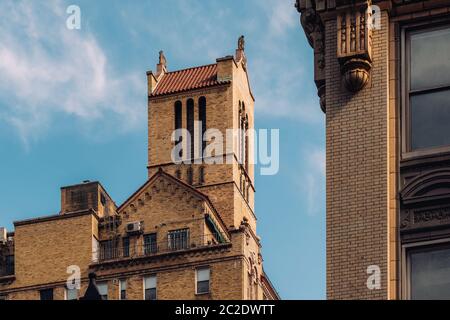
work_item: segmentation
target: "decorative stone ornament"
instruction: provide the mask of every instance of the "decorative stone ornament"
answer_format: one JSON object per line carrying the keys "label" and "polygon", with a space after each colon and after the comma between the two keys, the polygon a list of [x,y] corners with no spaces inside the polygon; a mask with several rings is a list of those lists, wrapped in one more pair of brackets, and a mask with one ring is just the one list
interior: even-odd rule
{"label": "decorative stone ornament", "polygon": [[345,87],[349,92],[355,93],[365,87],[369,80],[371,64],[368,60],[355,58],[345,61],[341,67],[342,80]]}
{"label": "decorative stone ornament", "polygon": [[371,14],[368,1],[365,1],[358,6],[351,6],[337,14],[337,55],[341,68],[342,80],[345,87],[350,92],[355,93],[364,88],[368,82],[370,77],[370,71],[372,67],[372,31],[368,22],[371,18]]}
{"label": "decorative stone ornament", "polygon": [[314,79],[318,92],[317,92],[320,99],[320,106],[323,112],[326,113],[326,102],[325,95],[326,97],[325,70],[325,37],[324,26],[320,16],[311,2],[297,1],[297,8],[300,13],[301,12],[300,22],[305,32],[305,34],[309,43],[314,50]]}

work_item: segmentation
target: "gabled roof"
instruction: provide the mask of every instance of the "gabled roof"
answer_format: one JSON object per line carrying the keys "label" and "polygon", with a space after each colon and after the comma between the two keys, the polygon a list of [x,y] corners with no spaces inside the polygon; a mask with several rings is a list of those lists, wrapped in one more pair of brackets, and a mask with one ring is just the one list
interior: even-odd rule
{"label": "gabled roof", "polygon": [[153,97],[196,89],[230,83],[230,80],[222,81],[218,81],[217,76],[217,64],[206,65],[170,72],[163,74],[156,87],[150,96]]}
{"label": "gabled roof", "polygon": [[229,237],[228,229],[218,213],[216,209],[210,200],[208,196],[196,189],[173,176],[167,173],[159,167],[159,170],[151,177],[137,190],[126,200],[120,206],[117,210],[119,212],[124,208],[130,203],[136,200],[142,192],[143,190],[147,188],[160,177],[162,177],[169,180],[185,189],[204,201],[208,204],[210,208],[214,213],[216,218],[223,229],[223,230],[227,235]]}

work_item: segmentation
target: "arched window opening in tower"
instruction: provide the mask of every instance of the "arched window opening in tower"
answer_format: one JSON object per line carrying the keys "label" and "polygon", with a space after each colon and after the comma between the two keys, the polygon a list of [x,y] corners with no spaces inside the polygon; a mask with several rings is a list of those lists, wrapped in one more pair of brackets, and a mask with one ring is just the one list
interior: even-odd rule
{"label": "arched window opening in tower", "polygon": [[[182,102],[178,100],[178,101],[175,102],[174,107],[174,128],[175,130],[182,129]],[[179,137],[175,142],[176,145],[182,141],[182,137]],[[179,157],[182,158],[183,154],[182,155],[183,150],[180,150]]]}
{"label": "arched window opening in tower", "polygon": [[199,120],[201,123],[201,135],[200,139],[201,143],[199,144],[201,147],[200,152],[201,158],[203,158],[203,154],[206,147],[206,142],[204,138],[204,135],[206,131],[207,126],[206,107],[206,99],[203,95],[202,97],[200,97],[198,102],[199,108]]}
{"label": "arched window opening in tower", "polygon": [[187,123],[187,132],[188,130],[190,136],[190,140],[188,144],[188,156],[189,154],[191,160],[194,159],[194,107],[194,100],[190,98],[190,99],[187,100],[187,119],[186,117]]}

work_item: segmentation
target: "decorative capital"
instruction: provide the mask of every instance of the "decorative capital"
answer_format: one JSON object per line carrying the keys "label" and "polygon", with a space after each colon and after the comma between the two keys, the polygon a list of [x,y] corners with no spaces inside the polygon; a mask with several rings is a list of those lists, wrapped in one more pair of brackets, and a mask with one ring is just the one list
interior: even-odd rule
{"label": "decorative capital", "polygon": [[372,31],[369,24],[371,13],[369,9],[369,2],[365,1],[361,6],[348,8],[337,15],[337,55],[341,68],[342,80],[344,85],[348,91],[355,93],[363,89],[369,80],[372,60]]}

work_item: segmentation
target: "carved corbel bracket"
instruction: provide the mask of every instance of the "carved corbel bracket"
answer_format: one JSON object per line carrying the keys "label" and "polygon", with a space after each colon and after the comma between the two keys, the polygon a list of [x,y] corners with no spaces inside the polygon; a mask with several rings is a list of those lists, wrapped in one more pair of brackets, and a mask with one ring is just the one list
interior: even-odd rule
{"label": "carved corbel bracket", "polygon": [[318,95],[320,99],[320,107],[325,114],[326,108],[326,101],[325,94],[326,90],[325,79],[325,37],[324,26],[321,18],[317,11],[316,5],[314,1],[305,1],[299,0],[296,5],[298,10],[301,14],[300,20],[307,39],[309,43],[314,50],[314,80],[318,91]]}
{"label": "carved corbel bracket", "polygon": [[371,13],[368,9],[370,5],[370,1],[365,1],[357,5],[351,6],[338,13],[337,18],[337,55],[341,68],[342,80],[345,87],[350,92],[355,93],[363,89],[369,81],[372,64],[372,31],[367,22],[371,19]]}

